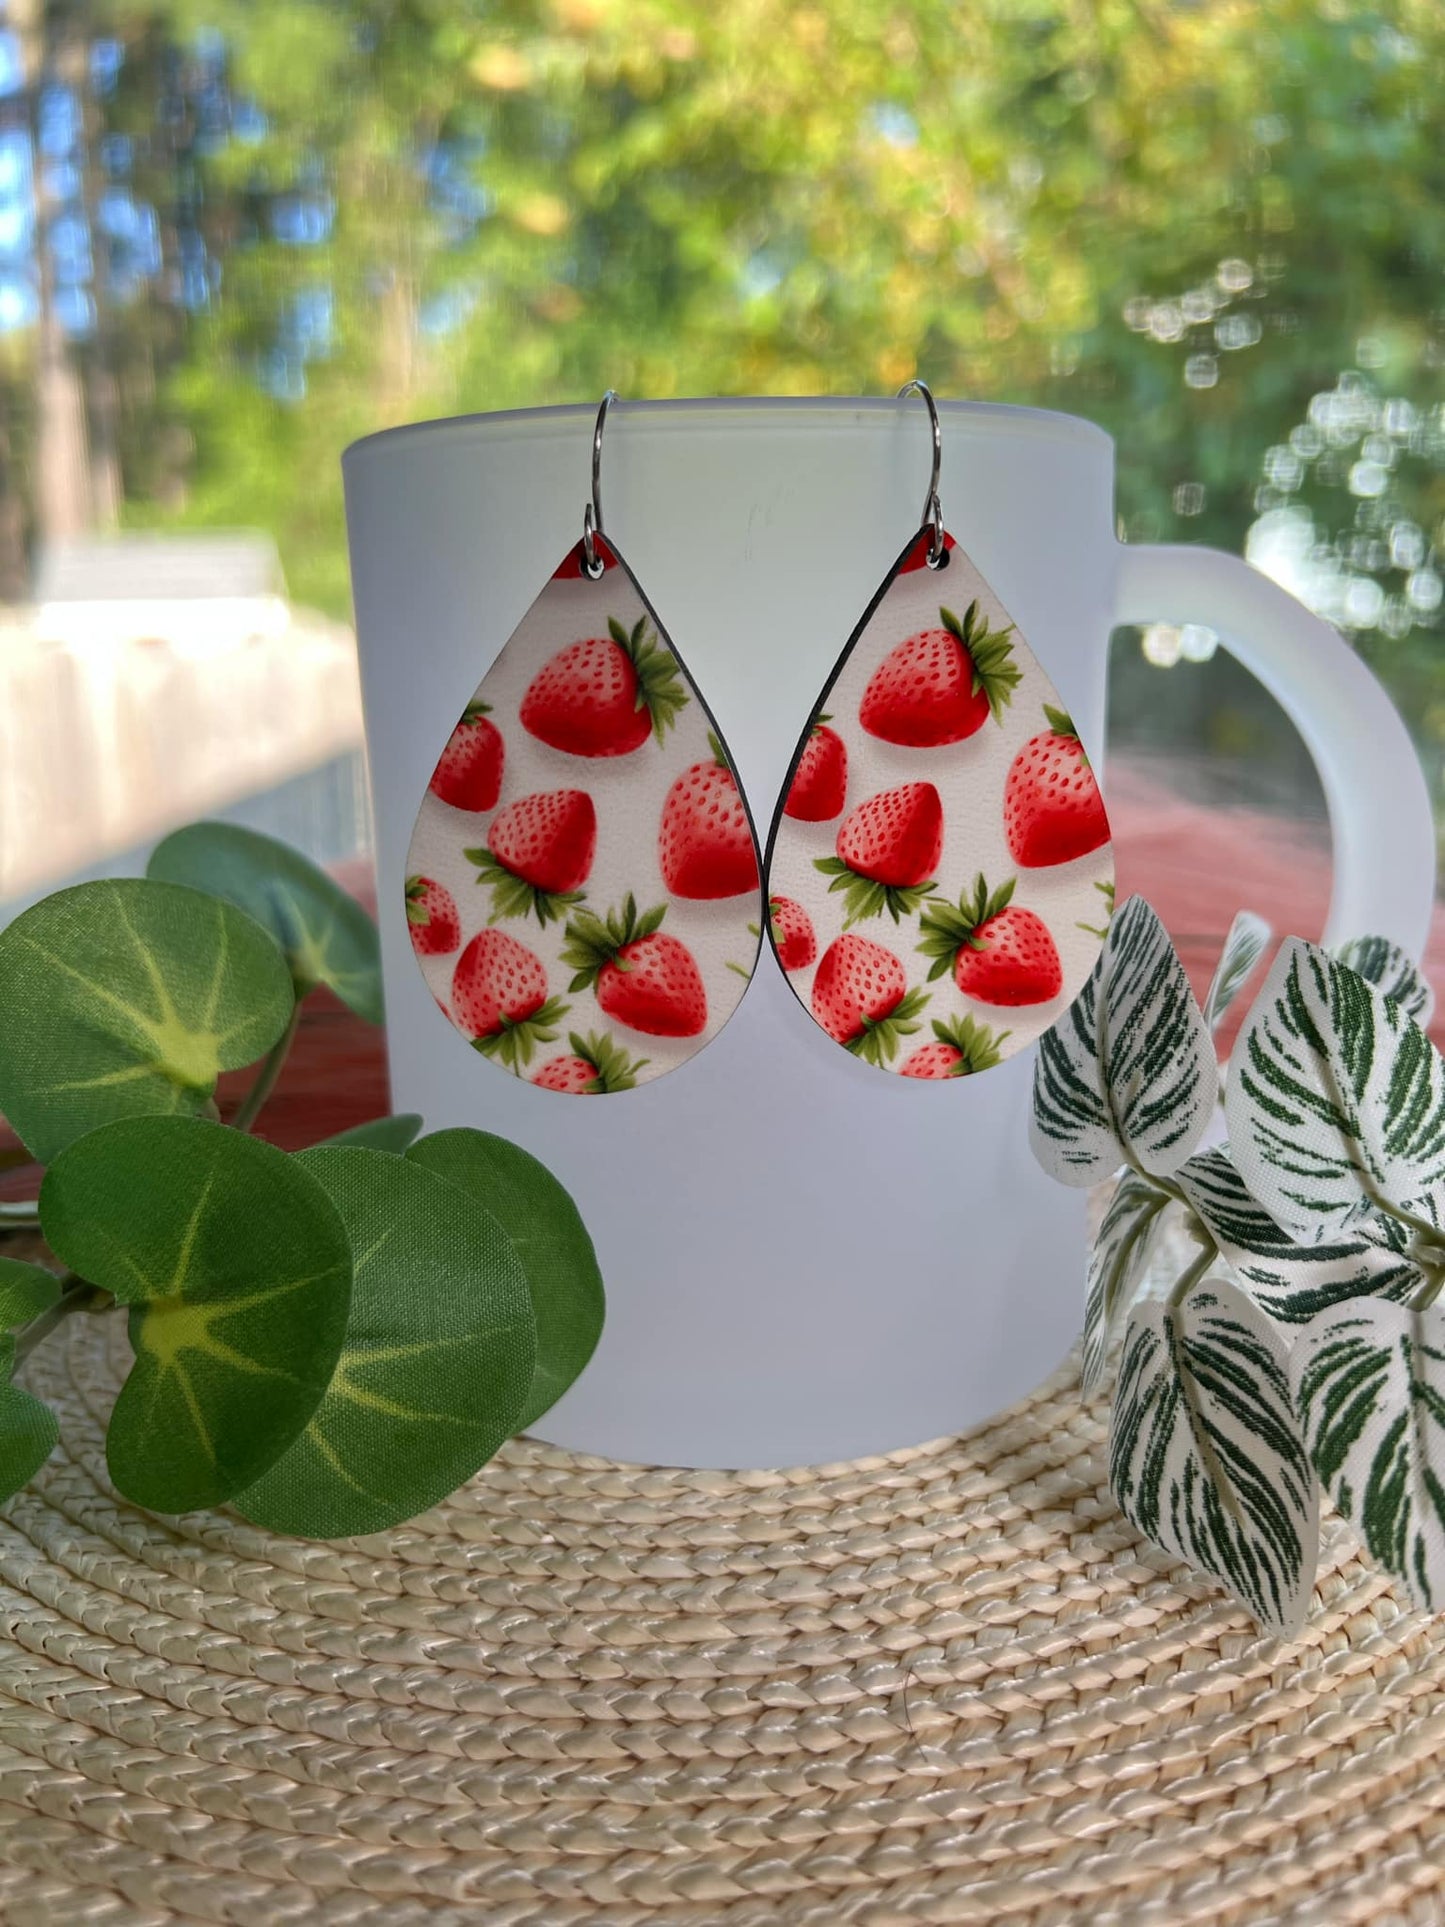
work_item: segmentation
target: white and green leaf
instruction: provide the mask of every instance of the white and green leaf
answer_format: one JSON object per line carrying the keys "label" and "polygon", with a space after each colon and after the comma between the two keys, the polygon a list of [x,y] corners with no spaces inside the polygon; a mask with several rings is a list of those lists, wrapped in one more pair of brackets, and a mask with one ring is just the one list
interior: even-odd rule
{"label": "white and green leaf", "polygon": [[1180,1302],[1143,1299],[1129,1313],[1120,1362],[1110,1439],[1110,1485],[1126,1517],[1155,1545],[1218,1579],[1270,1633],[1288,1638],[1300,1631],[1310,1599],[1318,1558],[1318,1489],[1292,1407],[1283,1347],[1266,1317],[1236,1285],[1214,1278],[1189,1290]]}
{"label": "white and green leaf", "polygon": [[1427,1611],[1445,1606],[1445,1311],[1371,1301],[1322,1313],[1299,1335],[1289,1361],[1293,1392],[1314,1466],[1342,1516],[1353,1524],[1371,1557],[1405,1584],[1412,1599]]}
{"label": "white and green leaf", "polygon": [[1105,1375],[1111,1335],[1121,1312],[1126,1310],[1143,1272],[1161,1212],[1171,1203],[1170,1198],[1133,1172],[1126,1172],[1120,1179],[1102,1219],[1090,1257],[1082,1347],[1081,1384],[1085,1397],[1093,1394]]}
{"label": "white and green leaf", "polygon": [[325,1190],[300,1162],[257,1138],[199,1119],[133,1118],[106,1125],[71,1144],[47,1170],[39,1201],[45,1238],[61,1261],[127,1306],[134,1364],[117,1397],[107,1434],[107,1463],[118,1490],[140,1505],[171,1513],[220,1503],[252,1484],[304,1428],[330,1381],[346,1328],[352,1264],[346,1229]]}
{"label": "white and green leaf", "polygon": [[1292,1324],[1304,1323],[1330,1307],[1361,1296],[1407,1301],[1424,1285],[1424,1275],[1409,1253],[1410,1235],[1396,1219],[1367,1219],[1314,1245],[1297,1243],[1249,1193],[1226,1151],[1214,1150],[1193,1156],[1172,1178],[1231,1266],[1251,1285],[1252,1294],[1274,1320]]}
{"label": "white and green leaf", "polygon": [[176,884],[119,878],[82,884],[46,897],[0,931],[0,1006],[12,1020],[0,1029],[0,1108],[38,1161],[47,1163],[83,1132],[113,1119],[132,1116],[198,1114],[209,1105],[220,1072],[251,1064],[277,1042],[295,1009],[292,982],[282,955],[264,929],[233,905]]}
{"label": "white and green leaf", "polygon": [[1300,1240],[1325,1240],[1383,1213],[1415,1219],[1428,1231],[1445,1209],[1445,1065],[1424,1032],[1396,1002],[1318,947],[1290,938],[1277,955],[1235,1046],[1225,1104],[1231,1152],[1244,1185],[1278,1223]]}
{"label": "white and green leaf", "polygon": [[526,1275],[504,1228],[474,1197],[404,1157],[353,1145],[315,1148],[295,1160],[324,1187],[346,1225],[354,1256],[352,1299],[343,1346],[326,1393],[295,1442],[234,1502],[244,1516],[277,1531],[325,1539],[381,1531],[424,1512],[465,1483],[521,1425],[533,1379],[535,1329]]}
{"label": "white and green leaf", "polygon": [[1271,926],[1252,912],[1240,911],[1233,920],[1202,1007],[1203,1020],[1211,1034],[1216,1033],[1263,956],[1273,934]]}
{"label": "white and green leaf", "polygon": [[1333,952],[1335,959],[1363,977],[1423,1026],[1428,1025],[1434,1006],[1434,993],[1422,970],[1404,949],[1380,935],[1357,937],[1336,947]]}
{"label": "white and green leaf", "polygon": [[1214,1113],[1219,1072],[1212,1042],[1184,970],[1157,915],[1142,898],[1133,897],[1114,915],[1092,975],[1070,1009],[1041,1039],[1036,1063],[1030,1137],[1036,1157],[1050,1176],[1075,1187],[1094,1184],[1127,1162],[1152,1175],[1164,1177],[1195,1150]]}

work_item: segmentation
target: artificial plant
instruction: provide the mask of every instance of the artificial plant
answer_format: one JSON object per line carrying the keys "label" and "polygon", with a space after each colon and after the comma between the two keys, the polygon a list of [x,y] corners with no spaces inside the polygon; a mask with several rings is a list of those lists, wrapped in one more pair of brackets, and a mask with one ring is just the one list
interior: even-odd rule
{"label": "artificial plant", "polygon": [[1213,1036],[1268,946],[1269,928],[1251,916],[1236,920],[1202,1011],[1158,916],[1137,897],[1113,917],[1096,969],[1075,1005],[1042,1041],[1035,1071],[1032,1143],[1043,1168],[1068,1185],[1113,1181],[1089,1262],[1083,1345],[1084,1391],[1098,1389],[1117,1355],[1110,1433],[1110,1486],[1125,1515],[1154,1544],[1220,1580],[1270,1632],[1293,1637],[1305,1621],[1317,1567],[1321,1490],[1357,1529],[1366,1549],[1424,1608],[1445,1608],[1445,1309],[1436,1303],[1445,1277],[1445,1063],[1425,1033],[1431,992],[1409,957],[1382,938],[1363,938],[1334,953],[1293,938],[1281,945],[1222,1071]]}
{"label": "artificial plant", "polygon": [[[59,1437],[54,1413],[14,1379],[32,1350],[69,1315],[125,1309],[133,1360],[108,1422],[106,1460],[118,1491],[163,1513],[229,1502],[251,1521],[320,1538],[384,1529],[440,1501],[553,1402],[584,1367],[600,1333],[604,1296],[590,1240],[566,1191],[529,1153],[484,1132],[459,1128],[421,1138],[419,1117],[383,1117],[295,1155],[251,1135],[292,1044],[304,999],[321,984],[371,1023],[382,1017],[375,924],[323,871],[275,840],[234,826],[201,823],[164,840],[142,878],[85,883],[42,900],[0,932],[0,1109],[24,1143],[3,1162],[46,1166],[36,1197],[0,1206],[0,1234],[39,1233],[63,1269],[0,1256],[0,1498],[12,1495],[40,1469]],[[215,1100],[219,1073],[256,1064],[253,1080],[226,1123]]]}

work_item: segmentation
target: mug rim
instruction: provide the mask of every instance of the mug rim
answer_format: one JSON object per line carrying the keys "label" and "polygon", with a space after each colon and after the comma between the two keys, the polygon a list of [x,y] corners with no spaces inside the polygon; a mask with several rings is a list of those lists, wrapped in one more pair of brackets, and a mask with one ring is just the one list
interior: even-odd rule
{"label": "mug rim", "polygon": [[[696,428],[700,418],[715,414],[727,425],[744,426],[748,417],[791,415],[812,430],[855,432],[865,426],[878,431],[899,423],[905,404],[892,397],[748,396],[618,400],[611,419],[614,425],[627,416],[644,417],[649,430]],[[579,427],[595,421],[596,401],[440,416],[374,431],[350,443],[341,454],[342,467],[349,468],[361,457],[399,442],[472,436],[489,442],[545,439],[556,433],[573,440]],[[1053,440],[1082,442],[1112,453],[1114,439],[1103,427],[1085,417],[1019,404],[935,398],[941,417],[975,431],[1021,433]]]}

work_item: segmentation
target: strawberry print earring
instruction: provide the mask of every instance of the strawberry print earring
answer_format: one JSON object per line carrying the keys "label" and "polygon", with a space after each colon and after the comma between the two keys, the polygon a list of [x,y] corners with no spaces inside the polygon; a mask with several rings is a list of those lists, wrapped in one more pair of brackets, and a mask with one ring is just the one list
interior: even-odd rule
{"label": "strawberry print earring", "polygon": [[405,908],[414,953],[442,1012],[481,1057],[542,1089],[567,1094],[609,1094],[651,1081],[693,1056],[732,1016],[756,965],[762,919],[758,849],[751,820],[719,732],[670,639],[617,548],[603,533],[599,469],[611,390],[598,411],[593,434],[592,487],[580,541],[567,553],[477,687],[441,752],[417,816],[406,865]]}
{"label": "strawberry print earring", "polygon": [[891,567],[844,650],[798,746],[770,833],[767,862],[770,940],[796,995],[831,1038],[864,1061],[908,1078],[934,1080],[985,1071],[1024,1047],[1055,1022],[1081,989],[1097,958],[1114,892],[1109,824],[1086,751],[1047,676],[991,588],[943,525],[939,488],[943,440],[936,405],[925,382],[911,381],[898,394],[922,396],[934,438],[932,468],[921,527]]}

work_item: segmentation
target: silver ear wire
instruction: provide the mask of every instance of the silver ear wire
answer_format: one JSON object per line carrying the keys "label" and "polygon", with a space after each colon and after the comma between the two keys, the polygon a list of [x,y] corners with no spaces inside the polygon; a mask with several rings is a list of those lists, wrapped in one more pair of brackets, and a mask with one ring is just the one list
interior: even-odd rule
{"label": "silver ear wire", "polygon": [[936,404],[930,388],[924,380],[915,377],[899,389],[896,399],[902,399],[915,392],[922,398],[928,410],[932,440],[932,462],[930,482],[924,506],[920,529],[929,532],[930,540],[927,562],[929,567],[935,569],[940,566],[944,553],[944,530],[939,490],[942,456],[941,426]]}
{"label": "silver ear wire", "polygon": [[603,573],[603,565],[596,552],[594,537],[603,533],[600,481],[602,448],[605,425],[609,408],[618,398],[616,391],[608,389],[603,396],[594,425],[591,473],[591,501],[585,506],[583,534],[584,567],[588,576],[595,580]]}

